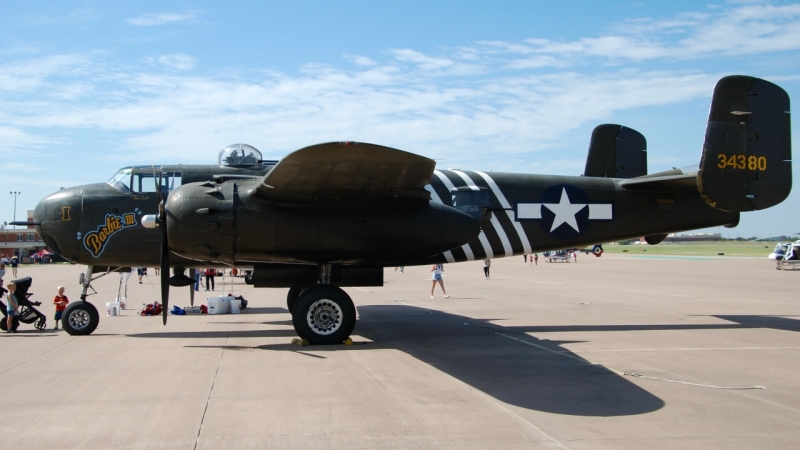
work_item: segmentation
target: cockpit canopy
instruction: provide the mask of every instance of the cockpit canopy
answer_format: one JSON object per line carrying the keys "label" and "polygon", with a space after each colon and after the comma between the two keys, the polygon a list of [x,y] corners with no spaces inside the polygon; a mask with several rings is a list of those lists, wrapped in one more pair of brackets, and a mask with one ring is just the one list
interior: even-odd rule
{"label": "cockpit canopy", "polygon": [[171,168],[149,165],[143,165],[141,166],[131,166],[120,169],[107,183],[121,192],[128,194],[140,194],[155,193],[158,184],[163,194],[167,194],[176,188],[181,186],[182,174],[179,166],[170,166]]}
{"label": "cockpit canopy", "polygon": [[218,159],[218,165],[222,166],[237,167],[247,167],[259,164],[261,165],[262,155],[258,149],[246,144],[234,144],[224,148],[220,153]]}

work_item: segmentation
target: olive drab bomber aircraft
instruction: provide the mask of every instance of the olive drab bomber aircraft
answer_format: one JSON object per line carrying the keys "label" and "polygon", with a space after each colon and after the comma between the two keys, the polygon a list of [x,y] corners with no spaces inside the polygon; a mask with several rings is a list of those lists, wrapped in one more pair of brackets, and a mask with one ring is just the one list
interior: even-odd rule
{"label": "olive drab bomber aircraft", "polygon": [[435,169],[433,159],[372,143],[341,142],[319,144],[297,150],[278,161],[264,161],[257,149],[240,143],[223,149],[217,165],[134,166],[122,169],[108,182],[64,189],[43,199],[35,208],[32,224],[50,249],[70,261],[89,266],[80,279],[83,289],[80,301],[70,303],[63,315],[63,328],[73,335],[92,334],[99,322],[98,311],[86,299],[93,279],[137,266],[160,267],[163,320],[166,325],[170,286],[191,286],[196,267],[235,267],[252,269],[249,281],[256,287],[289,288],[287,302],[296,333],[313,345],[345,342],[356,324],[356,308],[342,286],[382,286],[384,267],[459,262],[534,253],[645,236],[648,243],[657,245],[668,233],[718,226],[736,227],[741,213],[775,206],[789,195],[792,183],[789,97],[783,89],[764,80],[743,75],[722,78],[715,87],[699,167],[648,174],[645,138],[635,130],[618,125],[600,125],[593,131],[583,176],[562,176]]}

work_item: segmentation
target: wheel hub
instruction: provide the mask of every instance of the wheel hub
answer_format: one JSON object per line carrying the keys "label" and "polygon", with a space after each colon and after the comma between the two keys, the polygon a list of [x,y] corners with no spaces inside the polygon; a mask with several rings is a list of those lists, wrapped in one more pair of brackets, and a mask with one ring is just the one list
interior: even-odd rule
{"label": "wheel hub", "polygon": [[307,314],[307,321],[310,328],[316,333],[322,335],[329,335],[334,333],[341,327],[343,314],[342,310],[338,304],[328,299],[320,299],[313,303],[310,307]]}
{"label": "wheel hub", "polygon": [[71,327],[76,330],[81,330],[87,327],[90,322],[90,318],[88,312],[84,310],[79,309],[70,313],[68,320]]}

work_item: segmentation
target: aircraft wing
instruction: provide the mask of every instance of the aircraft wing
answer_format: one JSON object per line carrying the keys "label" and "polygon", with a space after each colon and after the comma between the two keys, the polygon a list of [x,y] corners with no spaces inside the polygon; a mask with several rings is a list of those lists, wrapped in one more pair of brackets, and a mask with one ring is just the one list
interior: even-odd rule
{"label": "aircraft wing", "polygon": [[259,196],[280,201],[322,203],[373,203],[387,201],[393,198],[407,198],[428,202],[430,194],[423,187],[430,182],[435,166],[435,161],[409,152],[372,144],[349,142],[333,142],[310,146],[296,151],[283,158],[261,181],[257,189]]}

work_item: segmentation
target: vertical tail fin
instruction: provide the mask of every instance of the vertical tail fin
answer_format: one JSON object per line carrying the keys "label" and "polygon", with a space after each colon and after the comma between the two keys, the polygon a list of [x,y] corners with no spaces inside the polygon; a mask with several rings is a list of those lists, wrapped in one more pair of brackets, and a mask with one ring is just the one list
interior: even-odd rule
{"label": "vertical tail fin", "polygon": [[596,127],[592,133],[585,169],[584,176],[614,178],[634,178],[647,174],[647,143],[643,135],[636,130],[615,124],[604,124]]}
{"label": "vertical tail fin", "polygon": [[781,202],[790,194],[792,183],[790,110],[788,94],[779,86],[761,79],[745,76],[730,76],[721,79],[715,87],[697,181],[699,192],[708,204],[717,209],[734,212],[758,210],[768,208]]}

